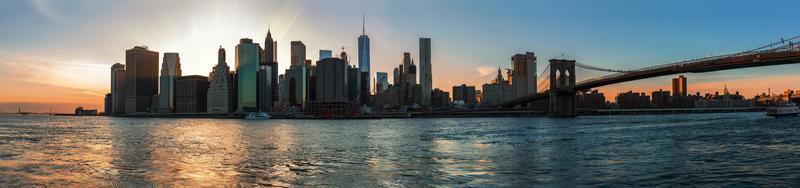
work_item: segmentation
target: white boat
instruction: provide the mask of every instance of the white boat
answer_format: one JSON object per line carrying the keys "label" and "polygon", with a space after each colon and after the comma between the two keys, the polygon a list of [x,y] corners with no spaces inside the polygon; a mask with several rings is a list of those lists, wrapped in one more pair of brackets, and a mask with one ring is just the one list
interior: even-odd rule
{"label": "white boat", "polygon": [[267,113],[263,112],[252,112],[247,114],[244,119],[251,120],[265,120],[270,118],[270,117]]}
{"label": "white boat", "polygon": [[775,117],[796,116],[800,113],[800,108],[794,103],[788,103],[780,106],[772,107],[771,107],[767,109],[767,115],[770,116]]}

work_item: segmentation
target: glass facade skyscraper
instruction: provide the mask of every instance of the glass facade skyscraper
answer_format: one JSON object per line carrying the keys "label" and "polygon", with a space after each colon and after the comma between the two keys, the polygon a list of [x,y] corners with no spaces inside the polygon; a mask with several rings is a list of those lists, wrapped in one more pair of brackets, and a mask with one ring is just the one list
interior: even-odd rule
{"label": "glass facade skyscraper", "polygon": [[362,17],[362,35],[358,39],[358,64],[360,72],[367,74],[363,79],[362,83],[366,83],[362,89],[367,92],[362,92],[362,94],[369,94],[371,82],[370,65],[370,54],[369,37],[365,33],[365,25]]}
{"label": "glass facade skyscraper", "polygon": [[256,74],[259,67],[260,57],[259,49],[260,50],[259,44],[252,42],[252,39],[242,38],[236,48],[235,61],[237,81],[237,112],[253,112],[258,111],[257,98],[257,81]]}

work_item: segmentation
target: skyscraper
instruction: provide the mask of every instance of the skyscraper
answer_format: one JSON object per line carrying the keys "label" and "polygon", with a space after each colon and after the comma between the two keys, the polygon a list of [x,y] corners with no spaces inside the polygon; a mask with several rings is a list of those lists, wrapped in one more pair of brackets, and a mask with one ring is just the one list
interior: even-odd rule
{"label": "skyscraper", "polygon": [[687,79],[683,75],[679,75],[677,78],[673,78],[672,81],[672,88],[673,96],[687,96]]}
{"label": "skyscraper", "polygon": [[271,104],[274,104],[278,102],[278,77],[277,46],[277,41],[272,39],[271,32],[268,28],[268,32],[264,42],[265,47],[263,52],[264,56],[262,59],[263,63],[270,67],[271,73],[272,74],[270,80],[271,80],[270,87],[271,85],[270,91],[272,92],[271,96],[272,98]]}
{"label": "skyscraper", "polygon": [[307,69],[304,63],[293,65],[286,71],[285,76],[285,93],[286,99],[290,105],[297,105],[302,106],[305,104],[307,96],[307,87],[306,89],[307,81]]}
{"label": "skyscraper", "polygon": [[210,85],[208,89],[207,100],[207,113],[222,114],[229,113],[233,111],[235,107],[234,100],[235,96],[232,96],[233,92],[233,82],[231,82],[233,75],[225,61],[226,54],[225,49],[220,46],[218,53],[218,62],[210,74]]}
{"label": "skyscraper", "polygon": [[258,111],[257,104],[257,81],[256,74],[259,67],[259,53],[260,47],[258,43],[253,43],[251,39],[243,38],[236,47],[236,77],[237,83],[237,112],[251,112]]}
{"label": "skyscraper", "polygon": [[306,56],[306,46],[301,42],[303,41],[291,41],[290,46],[291,44],[291,66],[302,64],[305,64]]}
{"label": "skyscraper", "polygon": [[358,64],[360,72],[365,73],[365,75],[360,75],[362,82],[367,84],[361,84],[362,89],[361,94],[366,98],[370,93],[371,76],[370,67],[370,53],[369,38],[365,32],[365,19],[362,15],[362,35],[358,39]]}
{"label": "skyscraper", "polygon": [[316,96],[315,98],[317,102],[343,102],[348,101],[347,72],[347,65],[345,61],[339,58],[325,58],[316,63],[317,67],[315,75],[318,79],[318,83],[316,85]]}
{"label": "skyscraper", "polygon": [[259,66],[257,74],[257,97],[258,107],[259,111],[264,112],[268,112],[271,110],[272,102],[272,87],[271,85],[272,81],[271,79],[272,71],[271,67],[265,64]]}
{"label": "skyscraper", "polygon": [[151,112],[156,109],[151,109],[153,101],[153,97],[158,93],[158,70],[159,52],[151,51],[145,46],[137,46],[126,51],[126,65],[125,114],[131,114]]}
{"label": "skyscraper", "polygon": [[175,113],[199,113],[206,112],[207,108],[207,96],[209,85],[209,81],[208,77],[197,75],[191,75],[187,76],[182,76],[175,81]]}
{"label": "skyscraper", "polygon": [[419,64],[420,72],[419,77],[422,90],[421,100],[421,104],[426,106],[431,105],[430,94],[432,90],[432,76],[431,53],[431,38],[419,38],[419,58],[420,66]]}
{"label": "skyscraper", "polygon": [[321,61],[323,59],[327,58],[331,58],[332,56],[332,51],[330,50],[319,50],[319,60]]}
{"label": "skyscraper", "polygon": [[113,115],[123,114],[125,111],[125,99],[126,93],[125,95],[126,74],[125,65],[119,63],[115,63],[111,68],[111,83],[112,105],[112,110],[105,113],[115,114]]}
{"label": "skyscraper", "polygon": [[533,52],[527,52],[524,54],[516,54],[511,58],[513,63],[513,71],[511,83],[512,87],[513,97],[516,98],[536,93],[537,89],[536,62],[536,57]]}
{"label": "skyscraper", "polygon": [[166,112],[174,112],[174,96],[175,82],[177,78],[181,76],[181,69],[180,58],[178,53],[164,53],[163,59],[160,79],[159,108],[159,112],[165,113]]}
{"label": "skyscraper", "polygon": [[388,79],[388,74],[385,72],[376,72],[376,94],[377,94],[381,93],[387,89],[388,89],[389,84]]}

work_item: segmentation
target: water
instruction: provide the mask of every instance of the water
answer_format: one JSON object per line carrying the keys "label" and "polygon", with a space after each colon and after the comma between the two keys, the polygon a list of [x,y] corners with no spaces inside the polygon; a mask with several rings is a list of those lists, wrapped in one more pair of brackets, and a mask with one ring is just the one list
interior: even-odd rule
{"label": "water", "polygon": [[489,186],[557,186],[564,187],[587,186],[759,186],[763,185],[795,187],[800,186],[800,118],[768,118],[762,113],[637,116],[600,116],[569,119],[532,118],[396,119],[372,120],[284,120],[254,121],[222,119],[159,119],[90,117],[0,116],[0,186],[209,186],[327,186],[350,187]]}

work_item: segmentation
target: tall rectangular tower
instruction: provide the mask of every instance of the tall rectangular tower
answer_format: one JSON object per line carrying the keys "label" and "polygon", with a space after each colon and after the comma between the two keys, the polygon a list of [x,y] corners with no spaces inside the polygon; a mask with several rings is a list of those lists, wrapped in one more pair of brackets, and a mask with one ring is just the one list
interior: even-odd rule
{"label": "tall rectangular tower", "polygon": [[431,104],[431,103],[432,79],[431,53],[431,38],[419,38],[419,53],[420,71],[419,78],[420,76],[421,93],[421,105],[427,106]]}
{"label": "tall rectangular tower", "polygon": [[158,93],[158,70],[159,52],[151,51],[145,46],[137,46],[126,51],[126,67],[125,114],[131,114],[151,112],[156,109],[151,109],[153,97]]}
{"label": "tall rectangular tower", "polygon": [[257,111],[257,81],[256,74],[259,67],[259,52],[260,48],[258,43],[253,43],[251,39],[243,38],[236,47],[235,51],[237,90],[237,112],[252,112]]}
{"label": "tall rectangular tower", "polygon": [[164,53],[160,79],[159,111],[163,113],[174,112],[175,88],[175,82],[181,75],[180,57],[178,53]]}

